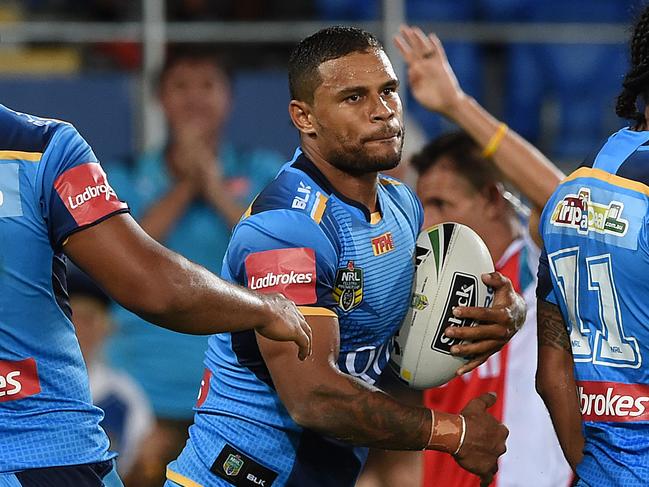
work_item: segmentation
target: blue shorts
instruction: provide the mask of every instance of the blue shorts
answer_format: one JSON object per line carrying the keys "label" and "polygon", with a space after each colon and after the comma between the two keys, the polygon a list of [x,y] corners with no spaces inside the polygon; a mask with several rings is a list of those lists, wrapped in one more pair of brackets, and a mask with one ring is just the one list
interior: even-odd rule
{"label": "blue shorts", "polygon": [[117,473],[114,460],[106,461],[92,464],[31,469],[9,474],[0,474],[0,487],[120,487],[124,487],[122,482]]}

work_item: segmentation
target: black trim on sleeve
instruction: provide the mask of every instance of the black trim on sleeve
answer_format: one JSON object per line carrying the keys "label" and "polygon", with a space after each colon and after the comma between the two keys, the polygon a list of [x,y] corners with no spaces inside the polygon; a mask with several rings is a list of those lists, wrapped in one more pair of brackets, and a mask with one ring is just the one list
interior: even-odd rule
{"label": "black trim on sleeve", "polygon": [[70,236],[81,231],[92,227],[116,215],[124,213],[130,213],[130,208],[127,207],[116,210],[98,219],[93,222],[73,229],[63,234],[59,241],[54,244],[54,250],[58,252],[58,251],[62,250],[63,244]]}

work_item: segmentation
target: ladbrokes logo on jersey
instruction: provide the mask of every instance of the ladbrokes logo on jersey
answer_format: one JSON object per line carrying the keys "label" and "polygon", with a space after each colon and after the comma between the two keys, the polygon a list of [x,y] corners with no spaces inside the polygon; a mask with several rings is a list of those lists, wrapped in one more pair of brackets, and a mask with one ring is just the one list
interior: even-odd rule
{"label": "ladbrokes logo on jersey", "polygon": [[624,204],[618,201],[611,201],[606,204],[591,201],[590,189],[581,187],[578,194],[567,194],[557,205],[551,217],[551,222],[554,226],[574,228],[579,234],[586,235],[591,231],[603,234],[609,234],[621,237],[626,234],[628,227],[628,221],[621,218]]}
{"label": "ladbrokes logo on jersey", "polygon": [[649,386],[641,384],[625,384],[608,382],[580,381],[577,384],[581,411],[584,421],[603,422],[618,422],[645,421],[649,420]]}
{"label": "ladbrokes logo on jersey", "polygon": [[0,402],[13,401],[37,394],[41,389],[35,360],[31,358],[18,361],[0,361]]}
{"label": "ladbrokes logo on jersey", "polygon": [[127,208],[126,204],[120,201],[108,182],[104,172],[98,163],[86,163],[72,168],[63,173],[55,182],[54,187],[69,212],[79,226],[90,224],[103,217],[115,211]]}
{"label": "ladbrokes logo on jersey", "polygon": [[280,292],[297,304],[312,304],[316,302],[316,279],[315,252],[309,248],[289,248],[252,253],[245,259],[245,267],[248,280],[248,288],[265,293]]}

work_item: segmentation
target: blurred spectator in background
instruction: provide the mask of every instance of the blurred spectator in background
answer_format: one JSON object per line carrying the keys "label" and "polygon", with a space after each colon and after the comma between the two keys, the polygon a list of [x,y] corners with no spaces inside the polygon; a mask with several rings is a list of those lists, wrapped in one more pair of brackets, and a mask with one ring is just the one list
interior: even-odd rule
{"label": "blurred spectator in background", "polygon": [[[158,94],[168,125],[168,139],[165,146],[144,155],[129,169],[112,168],[111,181],[114,188],[129,203],[133,214],[148,233],[171,249],[215,272],[219,272],[232,228],[254,196],[278,171],[282,157],[262,149],[243,154],[220,137],[230,109],[230,86],[226,71],[211,52],[193,46],[170,51],[159,77]],[[197,396],[203,369],[203,359],[207,344],[207,337],[183,335],[149,326],[135,315],[118,307],[113,315],[119,327],[108,348],[110,362],[133,375],[148,395],[157,419],[156,426],[130,475],[124,481],[140,487],[163,485],[166,465],[182,450],[193,415],[192,408]],[[251,117],[250,135],[254,137],[254,113]]]}
{"label": "blurred spectator in background", "polygon": [[[559,487],[569,485],[572,476],[559,445],[547,411],[535,389],[536,355],[536,335],[535,292],[539,250],[527,229],[527,211],[516,198],[504,189],[503,181],[508,180],[523,194],[533,207],[532,215],[537,216],[562,175],[538,150],[493,117],[462,91],[448,62],[440,41],[435,35],[425,36],[419,29],[403,28],[396,42],[408,65],[409,82],[414,96],[426,109],[441,114],[461,127],[463,131],[444,135],[432,141],[411,158],[411,162],[418,174],[417,191],[424,208],[424,228],[446,221],[462,222],[478,233],[487,245],[497,270],[510,278],[517,292],[523,295],[528,305],[527,319],[523,327],[502,350],[485,361],[483,357],[473,357],[484,362],[474,371],[424,393],[424,405],[429,408],[459,412],[470,399],[485,392],[497,392],[499,402],[489,411],[510,429],[506,452],[499,461],[499,471],[492,485],[500,487],[531,485],[538,487]],[[373,453],[361,487],[393,487],[421,485],[421,453],[396,453],[377,450]],[[467,487],[480,485],[479,479],[431,450],[424,454],[423,486],[437,486],[443,478],[443,487]],[[534,223],[532,233],[538,234]]]}
{"label": "blurred spectator in background", "polygon": [[110,299],[86,274],[69,261],[67,280],[72,315],[77,337],[88,371],[93,403],[104,411],[104,417],[100,424],[107,434],[110,440],[111,449],[120,453],[117,461],[118,472],[123,476],[128,474],[145,437],[153,428],[154,418],[150,405],[144,393],[131,377],[112,368],[105,363],[101,354],[103,345],[112,330],[109,312]]}

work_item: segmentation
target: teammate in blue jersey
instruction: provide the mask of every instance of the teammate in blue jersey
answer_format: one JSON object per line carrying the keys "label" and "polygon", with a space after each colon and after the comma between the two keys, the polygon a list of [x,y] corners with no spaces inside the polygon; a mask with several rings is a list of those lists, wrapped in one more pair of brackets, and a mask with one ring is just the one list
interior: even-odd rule
{"label": "teammate in blue jersey", "polygon": [[617,114],[634,123],[610,136],[592,156],[560,185],[549,200],[542,215],[540,229],[545,244],[540,263],[538,291],[539,359],[537,387],[550,411],[564,454],[579,478],[577,486],[604,487],[618,486],[631,487],[646,486],[649,481],[649,341],[649,280],[649,238],[647,223],[649,215],[649,109],[637,110],[638,96],[646,106],[649,89],[649,10],[647,6],[636,25],[631,42],[631,69],[624,81],[624,88],[618,99]]}
{"label": "teammate in blue jersey", "polygon": [[114,453],[108,452],[108,439],[99,425],[103,413],[92,405],[86,371],[70,317],[65,278],[66,253],[123,305],[168,328],[188,333],[206,334],[255,328],[271,338],[298,341],[302,358],[309,350],[308,326],[292,302],[278,296],[261,296],[226,282],[160,246],[137,226],[128,214],[128,206],[117,198],[92,150],[70,124],[14,112],[0,105],[0,487],[81,487],[122,485],[114,469]]}
{"label": "teammate in blue jersey", "polygon": [[[412,191],[397,180],[378,174],[399,164],[403,138],[402,112],[396,76],[378,40],[370,34],[355,28],[328,27],[299,43],[289,61],[290,117],[300,133],[301,146],[271,184],[260,193],[234,231],[223,265],[223,277],[262,292],[281,292],[299,305],[313,329],[313,355],[300,365],[284,346],[278,346],[250,331],[210,337],[204,378],[188,443],[178,459],[168,466],[166,486],[353,486],[367,456],[367,446],[395,449],[436,449],[454,454],[459,464],[489,481],[503,452],[506,428],[485,411],[496,399],[488,393],[471,401],[460,416],[401,404],[373,386],[387,365],[391,340],[408,308],[413,275],[415,242],[422,222],[422,207]],[[486,280],[497,289],[494,309],[466,308],[458,316],[474,316],[491,323],[469,330],[454,330],[449,335],[483,341],[457,347],[458,354],[481,357],[500,348],[525,316],[524,305],[505,278],[496,272]]]}

